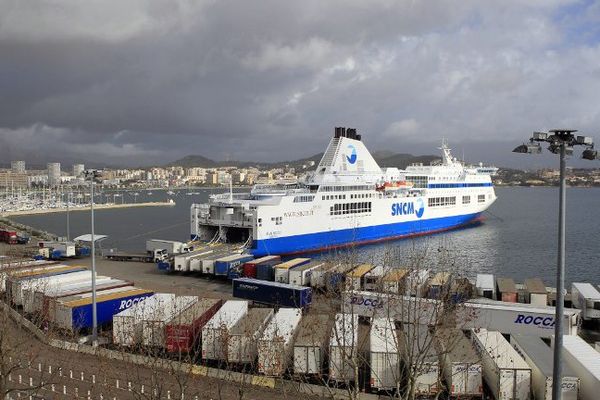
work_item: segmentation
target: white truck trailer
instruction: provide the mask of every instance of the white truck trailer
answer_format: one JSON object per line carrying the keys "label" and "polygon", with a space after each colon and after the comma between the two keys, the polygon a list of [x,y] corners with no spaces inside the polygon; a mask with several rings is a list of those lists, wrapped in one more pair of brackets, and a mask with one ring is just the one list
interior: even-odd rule
{"label": "white truck trailer", "polygon": [[563,350],[562,352],[564,365],[568,365],[580,379],[579,400],[597,400],[600,395],[600,359],[599,355],[594,349],[579,336],[563,336]]}
{"label": "white truck trailer", "polygon": [[269,308],[255,308],[249,310],[246,316],[241,319],[233,326],[229,332],[227,343],[227,362],[237,364],[254,364],[258,354],[257,342],[262,335],[267,324],[273,316],[273,309]]}
{"label": "white truck trailer", "polygon": [[231,329],[248,313],[248,301],[231,300],[224,303],[222,307],[215,314],[202,329],[202,358],[206,360],[220,360],[225,361],[227,358],[227,338]]}
{"label": "white truck trailer", "polygon": [[299,375],[317,375],[322,373],[323,363],[326,357],[328,344],[332,326],[329,316],[324,314],[309,314],[302,318],[294,344],[294,374]]}
{"label": "white truck trailer", "polygon": [[311,286],[311,278],[313,271],[325,264],[324,262],[320,261],[314,261],[308,263],[289,270],[289,283],[294,285],[305,286]]}
{"label": "white truck trailer", "polygon": [[410,296],[421,297],[425,295],[426,291],[426,287],[429,279],[430,271],[427,269],[414,269],[409,271],[405,279],[405,295]]}
{"label": "white truck trailer", "polygon": [[[58,287],[58,286],[70,283],[83,281],[91,278],[93,272],[86,270],[82,271],[78,271],[51,276],[44,277],[36,279],[32,279],[20,281],[13,284],[11,290],[12,300],[15,305],[23,305],[24,301],[33,302],[35,291],[43,288]],[[26,296],[28,300],[24,300]]]}
{"label": "white truck trailer", "polygon": [[382,292],[382,287],[381,280],[387,271],[386,267],[381,265],[377,265],[370,271],[364,276],[364,291],[375,291]]}
{"label": "white truck trailer", "polygon": [[531,389],[531,368],[499,332],[481,329],[471,331],[473,341],[480,353],[483,366],[484,378],[493,395],[496,400],[529,400]]}
{"label": "white truck trailer", "polygon": [[354,314],[336,314],[334,326],[331,333],[330,338],[329,378],[335,381],[342,382],[350,382],[356,380],[355,371],[356,363],[358,363],[358,349],[359,341],[358,332],[359,324],[358,315]]}
{"label": "white truck trailer", "polygon": [[220,250],[201,258],[198,265],[196,265],[197,260],[193,260],[191,268],[195,272],[199,266],[201,273],[211,275],[215,274],[214,268],[216,260],[227,256],[232,254],[232,250]]}
{"label": "white truck trailer", "polygon": [[451,397],[458,398],[473,398],[477,397],[481,398],[483,394],[483,375],[481,361],[480,357],[476,352],[473,344],[464,334],[460,329],[444,329],[436,331],[436,345],[440,358],[442,375],[447,385],[448,391]]}
{"label": "white truck trailer", "polygon": [[490,299],[495,299],[496,297],[495,290],[496,292],[496,286],[495,279],[493,274],[477,274],[476,279],[476,291],[478,296],[483,297]]}
{"label": "white truck trailer", "polygon": [[289,366],[293,355],[293,340],[302,316],[301,310],[294,308],[281,308],[272,318],[258,342],[258,369],[259,373],[269,376],[279,376],[283,375]]}
{"label": "white truck trailer", "polygon": [[376,391],[383,390],[391,390],[396,388],[401,381],[401,375],[399,345],[400,335],[396,328],[393,320],[389,318],[373,318],[370,331],[370,384],[372,389]]}
{"label": "white truck trailer", "polygon": [[[543,342],[540,338],[532,336],[512,335],[510,339],[510,343],[514,348],[523,358],[532,369],[532,392],[536,400],[552,400],[553,370],[553,353],[551,348]],[[568,364],[563,364],[562,369],[562,374],[561,391],[563,400],[577,400],[579,396],[579,379],[576,374]]]}
{"label": "white truck trailer", "polygon": [[595,320],[600,319],[600,292],[589,283],[572,283],[571,290],[571,295],[573,307],[582,310],[582,318],[585,320]]}
{"label": "white truck trailer", "polygon": [[192,260],[199,259],[209,254],[213,253],[213,250],[207,249],[201,249],[203,250],[189,252],[181,254],[176,255],[173,259],[173,270],[180,272],[187,272],[191,271],[191,264]]}
{"label": "white truck trailer", "polygon": [[439,356],[435,344],[435,338],[429,333],[429,329],[426,325],[412,324],[404,324],[399,341],[400,352],[403,363],[407,365],[408,373],[414,375],[415,393],[419,396],[431,397],[436,395],[440,392],[441,388],[439,384],[440,368]]}
{"label": "white truck trailer", "polygon": [[155,239],[151,239],[146,241],[146,249],[148,253],[154,253],[155,250],[166,250],[168,255],[172,255],[184,253],[192,251],[193,246],[189,245],[186,243],[178,241],[166,240]]}
{"label": "white truck trailer", "polygon": [[142,321],[149,316],[154,315],[159,311],[163,309],[175,301],[176,295],[169,293],[157,293],[150,297],[113,316],[113,343],[122,346],[132,346],[139,345],[142,341],[143,330],[142,327]]}
{"label": "white truck trailer", "polygon": [[175,318],[198,301],[198,296],[178,296],[171,302],[167,302],[161,307],[155,309],[153,313],[144,316],[141,322],[142,330],[142,342],[144,346],[166,348],[166,327],[167,323]]}

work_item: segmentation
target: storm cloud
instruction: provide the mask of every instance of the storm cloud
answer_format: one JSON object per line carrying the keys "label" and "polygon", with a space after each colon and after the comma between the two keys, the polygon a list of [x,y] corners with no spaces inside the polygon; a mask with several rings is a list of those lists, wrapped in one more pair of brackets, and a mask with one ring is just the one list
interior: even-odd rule
{"label": "storm cloud", "polygon": [[528,161],[509,152],[534,130],[571,126],[597,138],[600,125],[600,6],[594,1],[543,0],[487,2],[473,1],[351,1],[167,1],[74,0],[52,1],[0,0],[0,155],[5,161],[22,158],[43,162],[54,159],[91,161],[125,165],[163,164],[188,154],[200,154],[210,158],[271,161],[306,157],[323,150],[336,125],[358,127],[370,148],[430,154],[443,137],[471,159],[480,158],[502,165],[552,162],[551,157]]}

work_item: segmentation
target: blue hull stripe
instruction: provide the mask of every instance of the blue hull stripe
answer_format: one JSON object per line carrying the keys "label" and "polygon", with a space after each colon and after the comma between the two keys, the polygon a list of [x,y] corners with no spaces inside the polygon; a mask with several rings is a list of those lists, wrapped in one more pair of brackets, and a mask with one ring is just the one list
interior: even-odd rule
{"label": "blue hull stripe", "polygon": [[428,219],[374,226],[323,232],[260,240],[254,240],[251,252],[256,257],[273,254],[281,255],[315,251],[357,244],[365,244],[379,241],[397,239],[412,236],[423,235],[457,228],[473,222],[480,217],[480,213],[470,214],[432,219]]}

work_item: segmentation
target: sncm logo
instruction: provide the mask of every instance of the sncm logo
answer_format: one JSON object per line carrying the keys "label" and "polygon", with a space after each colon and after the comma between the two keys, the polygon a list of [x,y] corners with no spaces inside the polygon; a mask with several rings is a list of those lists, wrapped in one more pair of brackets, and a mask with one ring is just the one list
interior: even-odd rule
{"label": "sncm logo", "polygon": [[140,297],[132,299],[122,300],[120,304],[119,310],[123,310],[129,308],[134,305],[144,300],[150,296],[143,296],[145,297]]}
{"label": "sncm logo", "polygon": [[516,324],[533,325],[546,329],[550,329],[554,327],[555,324],[554,317],[548,316],[544,317],[540,316],[535,316],[519,314],[515,321]]}
{"label": "sncm logo", "polygon": [[350,304],[355,305],[363,305],[367,307],[376,308],[383,308],[384,301],[380,299],[373,299],[365,298],[361,296],[352,296],[351,299]]}

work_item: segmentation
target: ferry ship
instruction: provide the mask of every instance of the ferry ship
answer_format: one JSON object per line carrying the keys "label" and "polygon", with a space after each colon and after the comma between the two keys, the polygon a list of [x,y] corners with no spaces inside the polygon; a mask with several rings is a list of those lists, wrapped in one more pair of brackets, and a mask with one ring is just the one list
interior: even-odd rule
{"label": "ferry ship", "polygon": [[208,203],[191,205],[191,232],[193,240],[247,243],[248,250],[256,256],[275,254],[283,255],[322,251],[337,248],[435,233],[461,227],[478,221],[483,213],[496,199],[491,177],[497,172],[497,168],[480,165],[467,165],[453,157],[446,143],[441,146],[441,160],[428,165],[414,164],[403,170],[396,168],[381,168],[367,149],[356,129],[336,127],[334,135],[316,169],[293,183],[267,185],[257,184],[248,193],[224,193],[211,196]]}

